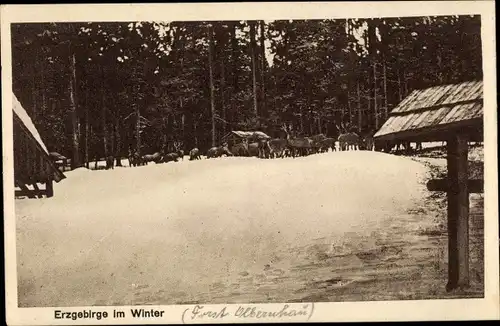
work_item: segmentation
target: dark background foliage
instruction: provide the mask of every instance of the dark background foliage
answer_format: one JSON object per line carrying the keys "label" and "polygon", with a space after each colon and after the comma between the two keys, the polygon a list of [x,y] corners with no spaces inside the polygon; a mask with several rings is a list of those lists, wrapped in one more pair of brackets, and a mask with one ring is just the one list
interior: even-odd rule
{"label": "dark background foliage", "polygon": [[49,149],[73,158],[76,167],[95,158],[111,155],[126,156],[129,148],[145,153],[171,149],[175,141],[182,141],[185,151],[196,146],[203,150],[219,143],[221,138],[231,130],[261,130],[275,137],[280,137],[280,126],[284,123],[293,125],[293,130],[300,135],[324,134],[336,137],[337,127],[342,121],[361,133],[372,132],[382,126],[392,108],[414,89],[482,78],[482,63],[479,16],[441,16],[431,17],[319,20],[177,22],[166,23],[148,22],[12,24],[13,90],[34,121]]}

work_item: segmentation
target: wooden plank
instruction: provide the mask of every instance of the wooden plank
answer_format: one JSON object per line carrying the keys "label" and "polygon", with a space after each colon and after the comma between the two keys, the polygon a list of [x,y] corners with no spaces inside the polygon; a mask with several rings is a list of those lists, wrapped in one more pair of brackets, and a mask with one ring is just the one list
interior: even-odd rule
{"label": "wooden plank", "polygon": [[468,225],[469,217],[469,203],[468,180],[468,161],[467,157],[468,153],[467,139],[462,135],[456,134],[451,136],[447,143],[447,159],[449,188],[447,193],[448,197],[448,281],[446,288],[447,292],[459,288],[465,288],[469,286],[469,229]]}
{"label": "wooden plank", "polygon": [[18,193],[22,193],[20,194],[26,196],[29,198],[35,198],[37,194],[38,193],[34,190],[30,190],[26,185],[22,183],[18,183],[18,187],[22,188],[21,189],[20,191],[15,191],[15,194],[18,195]]}
{"label": "wooden plank", "polygon": [[43,196],[43,192],[41,191],[40,190],[37,183],[35,182],[33,185],[35,195],[36,193],[38,198],[42,198]]}
{"label": "wooden plank", "polygon": [[[427,181],[427,189],[430,191],[440,191],[447,192],[450,188],[450,181],[447,179],[435,179]],[[468,193],[484,193],[484,180],[474,179],[469,179],[467,183]]]}
{"label": "wooden plank", "polygon": [[448,99],[451,90],[452,92],[453,88],[453,85],[447,85],[444,90],[444,91],[439,98],[435,100],[434,105],[441,105],[444,101]]}
{"label": "wooden plank", "polygon": [[15,190],[15,196],[26,196],[29,198],[35,198],[37,197],[42,198],[44,194],[45,195],[46,195],[46,191],[42,189],[36,190],[29,190],[29,188],[26,192],[26,190]]}

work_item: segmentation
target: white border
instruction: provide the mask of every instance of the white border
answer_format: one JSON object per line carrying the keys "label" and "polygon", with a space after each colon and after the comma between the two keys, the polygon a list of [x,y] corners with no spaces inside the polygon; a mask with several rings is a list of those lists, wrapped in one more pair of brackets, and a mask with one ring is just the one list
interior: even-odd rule
{"label": "white border", "polygon": [[[143,4],[103,5],[10,5],[1,7],[1,22],[3,135],[4,203],[7,321],[9,325],[76,324],[87,324],[182,323],[182,312],[193,306],[160,306],[155,308],[164,310],[166,317],[153,320],[135,319],[80,320],[76,322],[65,320],[54,320],[54,308],[17,308],[17,293],[14,204],[12,151],[11,66],[10,22],[106,21],[184,21],[201,20],[302,19],[383,17],[467,14],[482,14],[483,68],[484,72],[485,186],[485,299],[477,299],[323,303],[316,303],[310,322],[341,321],[409,321],[500,319],[499,284],[499,255],[497,181],[497,140],[496,129],[497,117],[496,96],[495,10],[494,1],[429,1],[409,2],[282,3]],[[101,310],[111,311],[115,309],[130,310],[126,306],[91,307],[94,311]],[[218,322],[257,322],[266,320],[228,318]],[[274,304],[260,304],[254,306],[270,308],[281,306]],[[211,309],[221,309],[224,305],[210,305]],[[234,309],[239,305],[227,305],[228,309]],[[90,307],[79,307],[83,310]],[[150,309],[155,307],[145,306]]]}

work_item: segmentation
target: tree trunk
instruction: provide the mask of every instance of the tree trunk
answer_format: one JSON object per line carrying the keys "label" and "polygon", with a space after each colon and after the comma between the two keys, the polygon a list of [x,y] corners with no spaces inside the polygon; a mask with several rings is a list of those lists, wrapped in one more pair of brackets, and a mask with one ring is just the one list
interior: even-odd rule
{"label": "tree trunk", "polygon": [[383,116],[384,122],[387,120],[388,116],[388,108],[387,89],[387,83],[386,64],[385,56],[384,54],[383,69],[383,81],[384,101],[384,107]]}
{"label": "tree trunk", "polygon": [[357,102],[358,120],[358,132],[361,133],[362,129],[362,114],[361,103],[360,84],[358,79],[357,84]]}
{"label": "tree trunk", "polygon": [[389,103],[387,95],[387,58],[389,38],[388,35],[388,28],[387,21],[383,20],[379,26],[379,30],[381,37],[380,48],[381,46],[382,61],[383,83],[383,94],[384,102],[383,107],[382,116],[384,123],[387,119],[388,115],[388,103]]}
{"label": "tree trunk", "polygon": [[36,76],[37,78],[37,71],[36,67],[38,62],[40,62],[39,58],[38,57],[38,51],[35,50],[35,64],[31,65],[31,75],[32,77],[31,81],[32,85],[31,84],[32,96],[32,116],[34,121],[38,120],[37,119],[37,111],[38,105],[37,101],[38,93],[37,95],[38,90]]}
{"label": "tree trunk", "polygon": [[43,56],[41,62],[40,70],[41,76],[41,84],[42,104],[42,112],[46,112],[47,107],[46,96],[45,76],[45,56]]}
{"label": "tree trunk", "polygon": [[138,104],[136,102],[135,107],[136,125],[135,124],[136,142],[136,150],[139,155],[141,155],[141,144],[140,125],[140,112]]}
{"label": "tree trunk", "polygon": [[237,119],[235,119],[237,107],[235,96],[239,92],[238,81],[238,42],[236,36],[237,22],[233,22],[231,29],[231,78],[232,78],[231,82],[232,86],[231,85],[230,104],[230,112],[228,112],[227,117],[229,122],[233,123]]}
{"label": "tree trunk", "polygon": [[399,67],[397,70],[398,86],[398,98],[399,102],[401,102],[403,97],[403,92],[402,88],[401,77]]}
{"label": "tree trunk", "polygon": [[90,148],[92,153],[89,152],[89,157],[87,163],[87,169],[90,169],[90,165],[91,157],[94,157],[91,154],[94,154],[95,156],[95,150],[93,144],[93,129],[91,124],[89,128],[89,132]]}
{"label": "tree trunk", "polygon": [[379,20],[377,19],[373,19],[368,22],[369,47],[370,61],[371,61],[373,76],[373,109],[375,129],[378,129],[379,123],[379,116],[377,100],[377,77],[376,73],[377,69],[376,64],[377,66],[377,41],[376,32]]}
{"label": "tree trunk", "polygon": [[211,140],[212,146],[216,146],[216,139],[215,110],[214,88],[213,71],[213,52],[212,54],[213,48],[213,43],[212,30],[210,25],[206,28],[208,29],[209,47],[209,72],[210,92],[211,114],[211,128],[212,128],[211,132],[212,138]]}
{"label": "tree trunk", "polygon": [[[182,140],[182,147],[185,147],[186,141],[185,123],[186,117],[185,113],[183,112],[181,116],[181,122]],[[181,98],[181,102],[182,104],[182,100]]]}
{"label": "tree trunk", "polygon": [[115,129],[115,125],[113,121],[111,121],[110,139],[110,141],[111,149],[109,154],[110,156],[114,156],[116,152],[115,153],[116,147],[116,138]]}
{"label": "tree trunk", "polygon": [[85,91],[85,155],[85,164],[87,169],[89,169],[89,120],[88,95],[88,91]]}
{"label": "tree trunk", "polygon": [[347,97],[348,114],[349,116],[349,124],[352,125],[352,111],[350,97],[349,86],[348,84]]}
{"label": "tree trunk", "polygon": [[[366,118],[365,122],[368,126],[372,125],[373,121],[371,120],[372,114],[372,105],[371,107],[372,102],[371,93],[372,92],[371,85],[373,84],[369,83],[368,82],[368,86],[366,90],[363,86],[363,90],[365,94],[368,93],[366,105],[367,103],[366,110]],[[370,73],[368,72],[367,81],[368,79],[371,83]]]}
{"label": "tree trunk", "polygon": [[77,110],[76,91],[76,61],[75,54],[72,47],[70,45],[70,68],[71,72],[70,79],[70,107],[72,127],[73,139],[73,158],[71,162],[72,170],[81,166],[80,159],[80,150],[79,146],[80,132],[80,128]]}
{"label": "tree trunk", "polygon": [[377,95],[378,97],[377,90],[377,86],[376,67],[376,63],[374,60],[372,64],[373,66],[373,99],[374,109],[375,125],[375,129],[378,130],[379,124],[379,115],[377,101]]}
{"label": "tree trunk", "polygon": [[253,98],[253,103],[254,117],[258,117],[259,113],[258,111],[257,94],[256,67],[257,69],[256,61],[256,57],[257,53],[256,48],[256,39],[255,41],[256,33],[255,24],[254,20],[249,22],[250,28],[250,43],[252,71]]}
{"label": "tree trunk", "polygon": [[408,79],[407,79],[405,70],[403,70],[403,77],[404,89],[403,98],[405,98],[408,94]]}
{"label": "tree trunk", "polygon": [[304,132],[304,127],[303,114],[303,110],[301,106],[300,106],[299,110],[300,124],[300,131],[302,135]]}
{"label": "tree trunk", "polygon": [[116,159],[116,166],[122,166],[121,159],[122,143],[121,136],[120,123],[118,119],[117,118],[115,125],[115,129],[116,149],[115,153]]}
{"label": "tree trunk", "polygon": [[101,116],[103,144],[104,146],[104,158],[107,158],[109,154],[108,134],[106,118],[106,105],[104,89],[105,86],[104,81],[104,76],[105,76],[103,68],[101,68],[102,77],[101,88]]}
{"label": "tree trunk", "polygon": [[181,134],[182,146],[184,146],[187,144],[186,139],[186,113],[184,110],[184,103],[182,97],[180,97],[180,101],[181,119]]}
{"label": "tree trunk", "polygon": [[260,23],[260,36],[261,58],[261,67],[260,72],[261,78],[260,82],[261,98],[261,111],[263,116],[267,118],[268,116],[266,101],[265,84],[265,71],[266,65],[265,42],[265,24],[263,20],[261,20]]}
{"label": "tree trunk", "polygon": [[221,83],[221,105],[222,119],[224,120],[222,124],[222,129],[223,135],[225,135],[227,131],[226,112],[226,100],[225,102],[226,94],[226,86],[225,71],[224,56],[222,55],[220,59],[220,69],[221,69],[220,73]]}

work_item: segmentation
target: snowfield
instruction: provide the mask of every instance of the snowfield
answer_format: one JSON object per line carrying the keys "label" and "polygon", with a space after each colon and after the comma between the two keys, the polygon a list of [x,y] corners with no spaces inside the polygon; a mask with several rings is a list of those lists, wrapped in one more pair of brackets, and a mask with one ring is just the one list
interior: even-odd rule
{"label": "snowfield", "polygon": [[[68,178],[55,185],[55,197],[48,199],[16,199],[19,306],[23,307],[146,304],[269,302],[358,300],[378,298],[411,298],[417,295],[435,295],[444,290],[446,274],[444,236],[432,238],[420,233],[423,229],[439,227],[438,213],[425,211],[426,200],[425,179],[429,169],[423,164],[404,157],[365,151],[348,151],[313,155],[308,157],[267,160],[233,157],[151,165],[133,168],[127,167],[95,171],[80,169],[65,173]],[[430,282],[428,288],[420,290],[426,279]]]}

